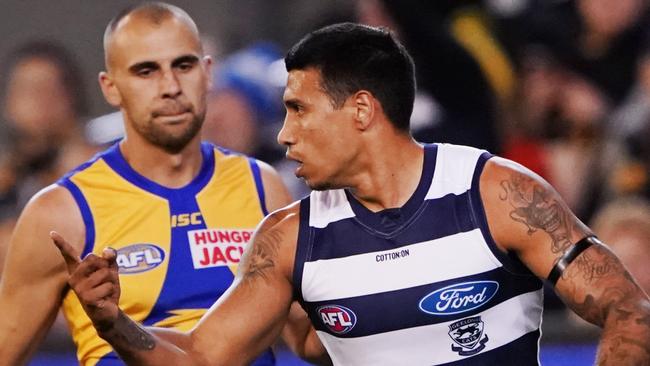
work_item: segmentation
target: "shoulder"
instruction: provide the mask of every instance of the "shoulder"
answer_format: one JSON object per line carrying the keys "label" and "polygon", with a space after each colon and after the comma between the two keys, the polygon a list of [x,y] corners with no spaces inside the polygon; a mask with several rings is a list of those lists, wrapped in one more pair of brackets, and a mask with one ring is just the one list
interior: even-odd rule
{"label": "shoulder", "polygon": [[46,187],[33,196],[27,204],[20,216],[17,225],[17,231],[29,232],[36,238],[47,238],[50,231],[55,230],[59,232],[81,251],[83,247],[84,241],[85,229],[80,210],[71,192],[66,188],[56,183]]}

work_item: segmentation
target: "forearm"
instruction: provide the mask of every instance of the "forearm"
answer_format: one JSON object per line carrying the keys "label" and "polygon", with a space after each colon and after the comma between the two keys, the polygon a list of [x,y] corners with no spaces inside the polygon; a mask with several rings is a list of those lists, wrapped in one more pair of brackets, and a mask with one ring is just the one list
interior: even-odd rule
{"label": "forearm", "polygon": [[650,365],[650,302],[646,298],[635,301],[625,301],[611,308],[606,317],[597,357],[597,365],[601,366],[618,365]]}
{"label": "forearm", "polygon": [[110,344],[127,365],[199,365],[200,363],[193,359],[190,353],[190,343],[187,336],[183,336],[162,330],[156,330],[148,329],[136,323],[120,311],[118,317],[112,325],[104,329],[100,326],[96,327],[99,335]]}

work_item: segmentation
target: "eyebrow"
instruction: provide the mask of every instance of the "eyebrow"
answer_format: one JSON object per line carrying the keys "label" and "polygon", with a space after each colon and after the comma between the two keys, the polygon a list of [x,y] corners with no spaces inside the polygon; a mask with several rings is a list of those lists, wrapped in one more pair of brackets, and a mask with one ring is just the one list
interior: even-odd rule
{"label": "eyebrow", "polygon": [[184,63],[188,63],[195,64],[199,62],[199,58],[195,55],[183,55],[173,60],[171,64],[172,68]]}
{"label": "eyebrow", "polygon": [[[128,68],[131,73],[136,73],[140,70],[149,68],[152,69],[158,69],[160,66],[158,62],[152,61],[144,61],[136,63]],[[188,63],[195,64],[199,62],[198,56],[194,55],[183,55],[173,60],[171,64],[172,67],[176,67],[181,64]]]}
{"label": "eyebrow", "polygon": [[142,61],[144,62],[139,62],[133,65],[128,68],[129,72],[133,73],[137,73],[140,70],[149,68],[152,69],[157,69],[159,68],[159,64],[155,62],[151,61]]}

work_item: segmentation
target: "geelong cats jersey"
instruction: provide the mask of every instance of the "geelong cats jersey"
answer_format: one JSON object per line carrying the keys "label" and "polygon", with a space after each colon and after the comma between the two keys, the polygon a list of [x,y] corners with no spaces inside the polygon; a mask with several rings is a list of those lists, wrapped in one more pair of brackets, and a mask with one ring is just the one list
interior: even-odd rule
{"label": "geelong cats jersey", "polygon": [[426,145],[423,172],[418,187],[404,206],[373,213],[366,208],[344,189],[315,192],[301,202],[299,235],[294,274],[295,291],[315,326],[335,365],[538,365],[538,347],[543,299],[542,283],[518,261],[498,250],[489,232],[479,192],[479,176],[490,154],[473,148],[444,144]]}

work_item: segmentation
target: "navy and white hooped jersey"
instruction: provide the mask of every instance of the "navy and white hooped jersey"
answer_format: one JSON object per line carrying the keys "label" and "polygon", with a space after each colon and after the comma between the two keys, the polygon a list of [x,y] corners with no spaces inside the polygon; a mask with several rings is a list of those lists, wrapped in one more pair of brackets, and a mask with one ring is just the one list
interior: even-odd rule
{"label": "navy and white hooped jersey", "polygon": [[445,144],[425,145],[423,174],[415,192],[403,207],[372,213],[344,189],[316,192],[301,201],[299,234],[294,273],[294,289],[335,365],[537,365],[543,295],[542,282],[521,264],[498,249],[489,232],[479,191],[479,177],[490,153],[472,148]]}

